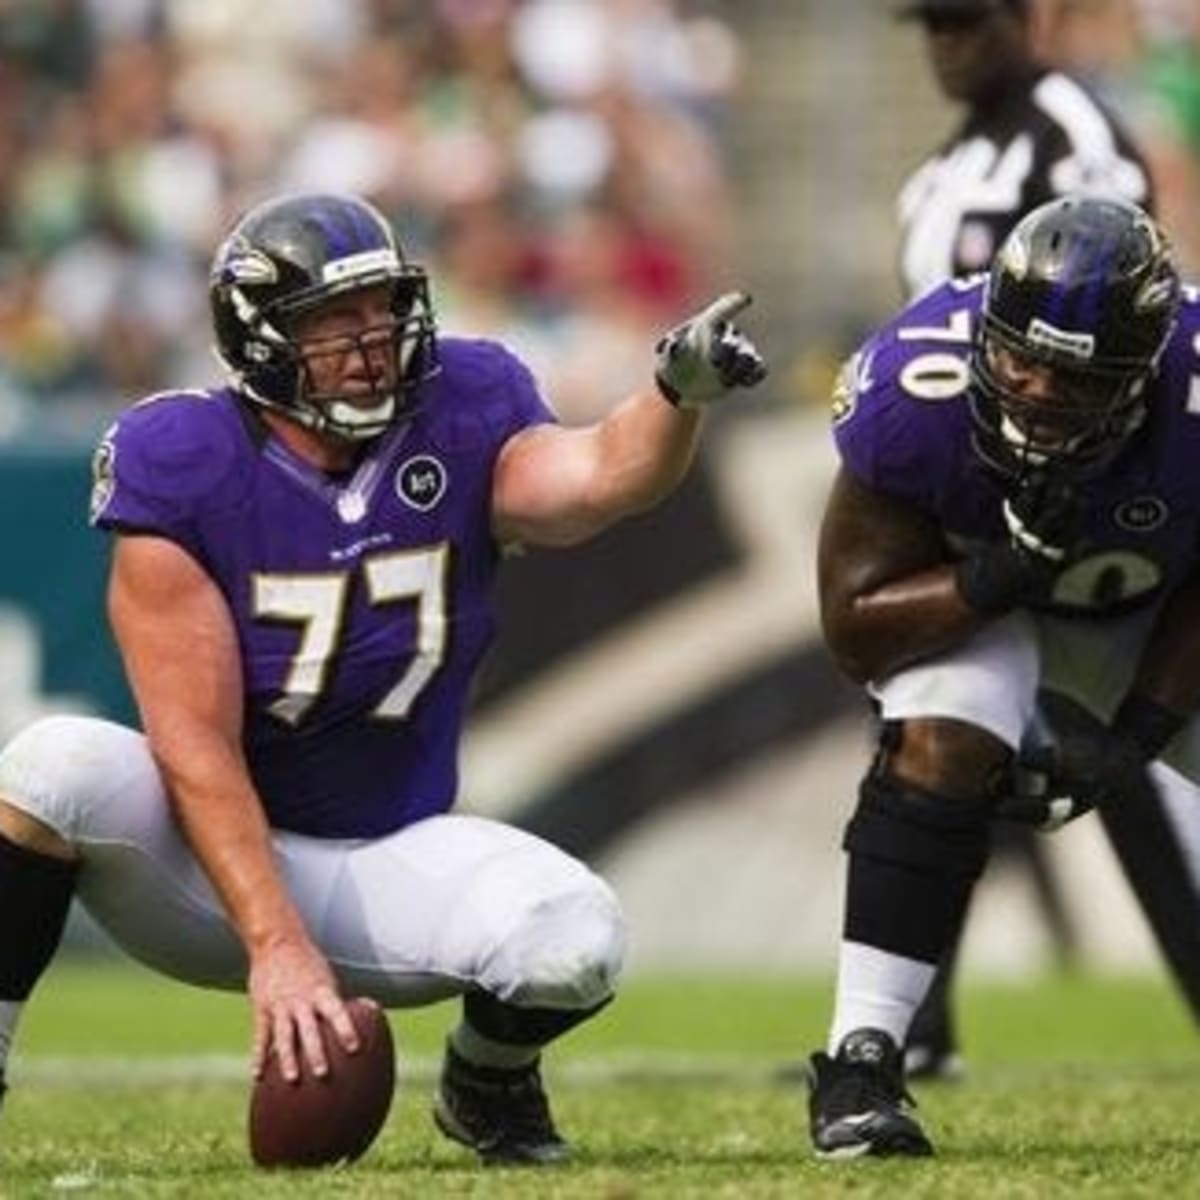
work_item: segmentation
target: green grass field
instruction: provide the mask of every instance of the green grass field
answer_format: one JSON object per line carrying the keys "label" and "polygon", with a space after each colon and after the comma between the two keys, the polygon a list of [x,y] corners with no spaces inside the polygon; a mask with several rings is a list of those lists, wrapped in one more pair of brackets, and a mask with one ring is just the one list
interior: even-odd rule
{"label": "green grass field", "polygon": [[939,1154],[934,1160],[821,1164],[810,1158],[795,1066],[824,1033],[828,986],[777,978],[633,979],[606,1014],[566,1039],[546,1065],[559,1123],[579,1149],[575,1164],[551,1172],[481,1171],[463,1150],[439,1138],[428,1119],[427,1104],[443,1033],[456,1014],[451,1006],[394,1015],[402,1079],[389,1123],[368,1156],[351,1168],[307,1173],[258,1172],[250,1166],[245,1147],[247,1013],[243,998],[188,990],[134,968],[79,961],[59,964],[45,979],[26,1014],[0,1133],[0,1198],[61,1195],[230,1197],[379,1196],[694,1197],[795,1196],[914,1197],[1189,1196],[1200,1194],[1200,1043],[1180,1002],[1161,981],[1059,978],[1027,986],[967,985],[961,1007],[971,1075],[961,1086],[932,1085],[916,1093]]}

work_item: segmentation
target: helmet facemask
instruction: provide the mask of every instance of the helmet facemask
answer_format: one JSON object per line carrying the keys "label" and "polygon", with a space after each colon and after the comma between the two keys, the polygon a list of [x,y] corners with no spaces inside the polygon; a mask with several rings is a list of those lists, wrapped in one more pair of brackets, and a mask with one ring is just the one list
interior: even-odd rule
{"label": "helmet facemask", "polygon": [[[431,323],[425,278],[381,277],[356,279],[353,292],[387,284],[391,287],[390,316],[380,323],[354,331],[317,337],[303,335],[303,319],[350,289],[312,299],[295,299],[282,303],[266,316],[273,328],[282,328],[295,380],[295,396],[289,416],[317,432],[327,432],[353,442],[373,439],[413,411],[409,390],[428,375],[432,366]],[[345,390],[324,386],[322,381],[351,355],[358,355],[357,383]]]}
{"label": "helmet facemask", "polygon": [[[977,453],[991,466],[1005,474],[1025,475],[1028,470],[1052,467],[1080,476],[1102,471],[1147,417],[1152,367],[1142,364],[1133,367],[1069,365],[1031,353],[1027,342],[986,324],[971,361],[971,403]],[[1050,372],[1049,386],[1023,387],[1021,378]]]}
{"label": "helmet facemask", "polygon": [[[267,202],[243,217],[216,255],[209,283],[218,354],[244,398],[313,431],[356,442],[371,440],[415,412],[419,386],[438,372],[435,326],[425,271],[405,259],[386,220],[367,202],[352,196],[301,194]],[[311,314],[372,289],[385,291],[388,316],[364,330],[352,321],[345,332],[315,340],[308,330]],[[359,364],[347,366],[347,356],[356,356]],[[349,387],[340,379],[348,369]]]}
{"label": "helmet facemask", "polygon": [[1070,197],[1043,205],[1026,216],[1006,238],[991,267],[979,330],[971,356],[971,404],[975,450],[989,466],[1008,476],[1022,477],[1033,468],[1088,476],[1104,469],[1148,418],[1155,374],[1175,321],[1181,285],[1165,238],[1150,218],[1133,204],[1091,197]]}

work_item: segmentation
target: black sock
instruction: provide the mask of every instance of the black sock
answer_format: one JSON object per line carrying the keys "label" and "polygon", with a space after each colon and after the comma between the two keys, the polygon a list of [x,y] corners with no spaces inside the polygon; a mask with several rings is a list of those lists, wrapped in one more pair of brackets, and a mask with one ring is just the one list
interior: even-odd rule
{"label": "black sock", "polygon": [[25,1001],[50,961],[60,943],[80,863],[52,857],[21,847],[0,833],[0,1000]]}
{"label": "black sock", "polygon": [[610,1002],[611,997],[588,1009],[557,1009],[522,1007],[502,1001],[484,991],[472,991],[463,996],[463,1013],[465,1021],[481,1035],[496,1042],[527,1046],[541,1046],[594,1015]]}

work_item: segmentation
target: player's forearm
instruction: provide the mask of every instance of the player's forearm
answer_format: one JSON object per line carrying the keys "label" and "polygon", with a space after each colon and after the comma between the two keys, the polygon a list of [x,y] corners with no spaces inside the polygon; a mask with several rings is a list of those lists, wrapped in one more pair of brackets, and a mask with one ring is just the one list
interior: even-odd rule
{"label": "player's forearm", "polygon": [[595,510],[605,524],[657,505],[678,486],[692,462],[699,439],[701,417],[697,410],[684,410],[669,405],[654,388],[634,394],[618,406],[597,428],[599,447]]}
{"label": "player's forearm", "polygon": [[654,506],[678,484],[692,460],[699,432],[700,415],[675,409],[652,390],[631,397],[600,422],[583,428],[539,427],[516,436],[506,447],[497,466],[493,495],[494,528],[500,540],[550,546],[568,546],[586,540],[625,517]]}
{"label": "player's forearm", "polygon": [[275,942],[308,936],[276,868],[268,825],[259,800],[246,773],[238,750],[216,734],[183,734],[177,732],[152,743],[170,793],[172,805],[192,849],[205,870],[249,953]]}
{"label": "player's forearm", "polygon": [[826,600],[821,613],[826,641],[840,668],[860,684],[880,679],[917,660],[950,649],[975,633],[986,620],[967,606],[957,586],[953,565],[939,565],[872,589]]}

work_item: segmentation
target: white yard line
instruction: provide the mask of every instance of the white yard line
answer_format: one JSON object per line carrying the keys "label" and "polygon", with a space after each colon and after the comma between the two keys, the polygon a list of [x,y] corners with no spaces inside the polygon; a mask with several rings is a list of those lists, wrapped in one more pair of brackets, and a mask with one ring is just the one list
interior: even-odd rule
{"label": "white yard line", "polygon": [[[185,1056],[141,1057],[90,1055],[17,1055],[8,1074],[15,1087],[109,1087],[164,1086],[200,1083],[235,1083],[249,1080],[246,1058],[237,1055],[216,1053]],[[729,1084],[764,1085],[773,1081],[784,1063],[776,1058],[750,1059],[743,1055],[690,1054],[655,1051],[625,1051],[618,1054],[588,1057],[545,1066],[548,1077],[573,1087],[633,1083],[688,1083],[717,1082]],[[398,1058],[400,1085],[432,1083],[440,1067],[440,1058],[429,1056],[410,1057],[402,1054]]]}

